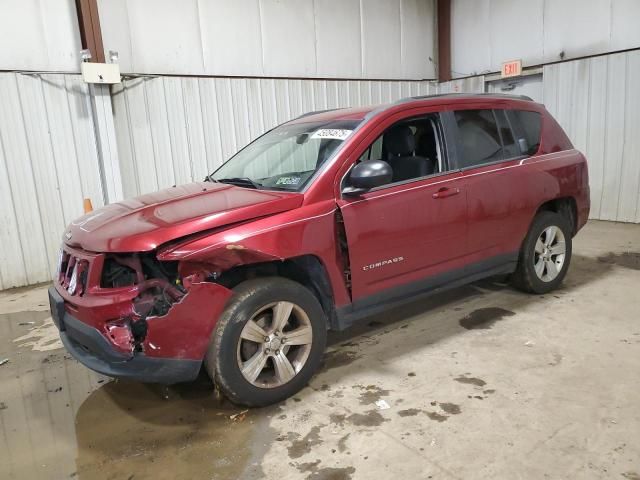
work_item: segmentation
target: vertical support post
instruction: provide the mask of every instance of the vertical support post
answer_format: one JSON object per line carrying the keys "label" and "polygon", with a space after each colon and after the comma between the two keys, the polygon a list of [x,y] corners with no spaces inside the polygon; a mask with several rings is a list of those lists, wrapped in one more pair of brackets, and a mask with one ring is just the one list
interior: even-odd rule
{"label": "vertical support post", "polygon": [[[100,164],[99,166],[105,204],[121,200],[123,196],[122,180],[119,163],[111,98],[109,85],[91,84],[89,89],[96,140]],[[91,61],[99,63],[105,63],[105,57],[101,31],[97,0],[76,0],[76,6],[82,47],[91,51]]]}
{"label": "vertical support post", "polygon": [[437,22],[438,66],[438,78],[439,82],[445,82],[450,81],[452,77],[451,73],[451,0],[437,0]]}
{"label": "vertical support post", "polygon": [[123,199],[122,179],[119,162],[113,112],[109,85],[92,84],[89,89],[91,97],[95,132],[100,162],[101,176],[105,199],[105,203],[112,203]]}
{"label": "vertical support post", "polygon": [[76,6],[82,47],[90,51],[92,56],[91,61],[99,63],[105,63],[104,49],[102,40],[99,16],[98,11],[97,0],[76,0]]}

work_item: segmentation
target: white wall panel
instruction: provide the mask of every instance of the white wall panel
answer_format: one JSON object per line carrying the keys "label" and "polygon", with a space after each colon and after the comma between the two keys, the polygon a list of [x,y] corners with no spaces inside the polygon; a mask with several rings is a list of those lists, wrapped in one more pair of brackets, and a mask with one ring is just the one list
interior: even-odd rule
{"label": "white wall panel", "polygon": [[306,80],[223,78],[145,77],[126,81],[114,89],[113,98],[115,121],[125,198],[173,185],[201,179],[245,145],[269,129],[309,111],[340,107],[366,105],[393,101],[406,96],[436,93],[437,87],[429,82]]}
{"label": "white wall panel", "polygon": [[236,75],[256,75],[256,72],[263,72],[263,68],[261,20],[259,4],[259,0],[235,0],[218,2],[204,1],[199,2],[199,8],[204,62],[208,70],[216,72],[225,72]]}
{"label": "white wall panel", "polygon": [[528,66],[640,47],[640,30],[637,25],[640,14],[640,2],[632,0],[452,0],[452,68],[456,77],[499,71],[502,63],[509,60],[522,59],[524,66]]}
{"label": "white wall panel", "polygon": [[[360,31],[360,0],[315,0],[315,19],[317,46],[317,71],[326,72],[327,76],[360,77],[362,66],[362,45]],[[335,14],[339,11],[340,15]]]}
{"label": "white wall panel", "polygon": [[491,63],[490,28],[490,0],[453,0],[451,6],[451,65],[453,78],[480,74],[489,71]]}
{"label": "white wall panel", "polygon": [[[202,69],[204,64],[200,28],[200,19],[197,0],[137,0],[126,2],[128,17],[125,25],[129,25],[130,29],[128,33],[132,50],[132,60],[141,71],[148,72],[179,73],[191,70],[198,71]],[[106,50],[114,49],[107,43],[107,38],[103,36],[103,43]]]}
{"label": "white wall panel", "polygon": [[119,56],[118,62],[122,71],[126,71],[127,68],[134,64],[133,57],[133,48],[132,44],[128,12],[128,0],[109,0],[108,4],[108,8],[103,8],[100,0],[98,0],[101,29],[103,40],[108,39],[117,39],[116,42],[105,43],[105,55],[106,59],[109,50],[114,50],[118,52]]}
{"label": "white wall panel", "polygon": [[560,1],[548,1],[544,3],[544,20],[543,24],[544,46],[544,56],[547,61],[555,61],[560,60],[560,52],[564,52],[567,58],[573,58],[607,51],[610,44],[611,14],[611,4],[617,0],[602,0],[585,2],[584,0],[564,0]]}
{"label": "white wall panel", "polygon": [[435,77],[434,63],[428,57],[435,58],[435,0],[184,0],[98,0],[105,50],[116,50],[121,54],[119,62],[123,73],[276,77],[425,79]]}
{"label": "white wall panel", "polygon": [[401,39],[400,0],[360,0],[362,14],[363,76],[373,78],[401,77]]}
{"label": "white wall panel", "polygon": [[46,281],[50,280],[55,269],[55,262],[65,226],[83,213],[83,198],[90,198],[96,207],[103,205],[103,196],[95,137],[87,87],[77,75],[50,74],[30,75],[0,72],[0,245],[0,289]]}
{"label": "white wall panel", "polygon": [[640,46],[640,28],[638,28],[638,22],[640,18],[640,3],[636,0],[613,0],[611,6],[611,50],[619,50],[633,47]]}
{"label": "white wall panel", "polygon": [[[490,7],[489,33],[490,37],[487,47],[490,51],[490,66],[485,68],[492,71],[500,71],[502,62],[509,60],[524,58],[527,65],[535,65],[543,63],[544,55],[543,20],[545,0],[491,0]],[[470,49],[468,44],[462,47],[469,49],[471,54],[480,45],[475,45]]]}
{"label": "white wall panel", "polygon": [[0,6],[0,70],[41,70],[79,72],[79,52],[81,48],[74,0],[1,0]]}
{"label": "white wall panel", "polygon": [[[400,6],[401,38],[401,54],[402,76],[406,78],[432,78],[435,74],[435,67],[437,44],[431,25],[425,25],[425,19],[436,18],[436,11],[434,3],[420,0],[401,0]],[[425,72],[431,74],[426,76]]]}
{"label": "white wall panel", "polygon": [[592,209],[590,218],[640,223],[640,113],[640,95],[636,86],[640,80],[640,51],[622,53],[545,66],[543,76],[545,105],[563,127],[576,147],[586,155],[589,165]]}
{"label": "white wall panel", "polygon": [[260,4],[262,20],[263,46],[263,57],[264,75],[271,76],[278,76],[287,71],[287,76],[316,76],[316,56],[314,14],[313,2],[294,0],[261,0]]}

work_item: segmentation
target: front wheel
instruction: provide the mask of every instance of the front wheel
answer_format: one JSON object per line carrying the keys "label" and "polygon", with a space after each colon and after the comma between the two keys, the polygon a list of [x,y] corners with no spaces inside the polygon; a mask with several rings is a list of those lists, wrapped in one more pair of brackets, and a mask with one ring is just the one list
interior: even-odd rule
{"label": "front wheel", "polygon": [[211,378],[225,395],[235,403],[250,406],[264,406],[283,400],[297,392],[306,385],[320,363],[326,344],[326,322],[324,313],[316,297],[302,285],[284,278],[271,277],[246,281],[234,288],[234,294],[218,322],[205,359],[205,366]]}
{"label": "front wheel", "polygon": [[572,251],[572,242],[571,227],[565,217],[559,213],[544,211],[536,216],[523,243],[517,268],[512,278],[514,286],[526,292],[541,294],[546,293],[557,288],[564,278],[567,272],[570,263]]}

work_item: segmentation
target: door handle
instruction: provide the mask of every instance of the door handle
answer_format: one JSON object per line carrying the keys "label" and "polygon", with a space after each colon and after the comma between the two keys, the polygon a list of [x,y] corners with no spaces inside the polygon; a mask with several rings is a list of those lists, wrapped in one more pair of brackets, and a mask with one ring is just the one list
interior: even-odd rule
{"label": "door handle", "polygon": [[432,198],[437,199],[441,199],[456,195],[460,193],[460,189],[458,188],[454,188],[442,187],[436,192],[432,194]]}

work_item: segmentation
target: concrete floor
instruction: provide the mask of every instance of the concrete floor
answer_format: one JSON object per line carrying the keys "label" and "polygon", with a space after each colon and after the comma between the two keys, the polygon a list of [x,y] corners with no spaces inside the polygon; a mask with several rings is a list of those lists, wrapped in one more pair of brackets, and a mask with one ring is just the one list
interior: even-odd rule
{"label": "concrete floor", "polygon": [[[48,315],[45,287],[0,292],[0,357],[10,361],[0,366],[0,478],[193,479],[277,478],[281,479],[458,478],[616,478],[640,480],[640,227],[593,221],[576,237],[572,264],[564,287],[545,296],[529,296],[494,282],[484,282],[442,294],[381,315],[342,335],[333,335],[324,368],[301,393],[281,405],[247,412],[214,400],[207,380],[168,389],[115,381],[90,372],[64,353]],[[378,401],[383,399],[390,408],[379,410]]]}

